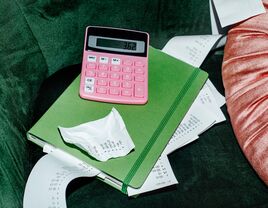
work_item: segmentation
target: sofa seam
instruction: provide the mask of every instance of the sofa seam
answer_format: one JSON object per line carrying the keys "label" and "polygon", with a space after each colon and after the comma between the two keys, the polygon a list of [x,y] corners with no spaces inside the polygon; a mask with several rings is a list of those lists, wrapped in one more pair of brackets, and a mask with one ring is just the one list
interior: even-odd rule
{"label": "sofa seam", "polygon": [[48,70],[48,64],[44,54],[39,43],[37,38],[34,33],[31,27],[25,14],[19,2],[17,1],[19,0],[15,0],[16,3],[23,17],[24,18],[28,28],[29,28],[30,31],[32,36],[35,40],[41,54],[43,58],[47,68],[47,72]]}

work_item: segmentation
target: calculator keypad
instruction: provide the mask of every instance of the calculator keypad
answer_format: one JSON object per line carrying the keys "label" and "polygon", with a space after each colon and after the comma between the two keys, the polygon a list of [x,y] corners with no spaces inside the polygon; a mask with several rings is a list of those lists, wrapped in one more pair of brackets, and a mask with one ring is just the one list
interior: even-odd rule
{"label": "calculator keypad", "polygon": [[136,57],[133,59],[132,57],[111,55],[101,54],[94,54],[89,53],[86,58],[86,63],[83,63],[84,68],[82,69],[81,82],[83,86],[79,93],[85,95],[81,97],[85,97],[89,99],[102,101],[109,102],[135,104],[141,104],[147,102],[147,88],[148,86],[146,57]]}

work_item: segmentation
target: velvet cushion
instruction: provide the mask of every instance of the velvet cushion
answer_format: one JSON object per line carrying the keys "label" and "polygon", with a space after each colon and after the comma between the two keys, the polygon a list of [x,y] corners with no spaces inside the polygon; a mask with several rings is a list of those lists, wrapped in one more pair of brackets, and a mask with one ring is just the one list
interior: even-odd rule
{"label": "velvet cushion", "polygon": [[[262,180],[268,185],[268,23],[268,13],[266,13],[247,20],[231,29],[228,34],[228,40],[225,49],[224,59],[222,69],[222,73],[228,109],[230,115],[233,128],[239,143],[245,155]],[[268,10],[268,1],[264,0],[264,5]]]}

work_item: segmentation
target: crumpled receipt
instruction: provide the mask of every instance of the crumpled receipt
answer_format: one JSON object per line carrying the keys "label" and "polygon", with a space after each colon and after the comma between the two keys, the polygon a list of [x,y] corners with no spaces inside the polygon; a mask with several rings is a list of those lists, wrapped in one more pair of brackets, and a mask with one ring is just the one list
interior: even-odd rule
{"label": "crumpled receipt", "polygon": [[91,156],[100,161],[106,161],[111,158],[121,157],[127,155],[135,146],[127,130],[124,122],[118,111],[114,107],[109,114],[105,117],[94,121],[89,122],[70,128],[58,127],[60,131],[62,137],[65,142],[73,144],[84,150]]}

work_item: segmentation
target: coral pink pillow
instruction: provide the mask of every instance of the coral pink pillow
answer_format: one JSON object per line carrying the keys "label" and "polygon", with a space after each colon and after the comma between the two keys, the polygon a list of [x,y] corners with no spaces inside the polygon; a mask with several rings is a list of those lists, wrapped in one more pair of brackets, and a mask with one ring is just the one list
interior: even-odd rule
{"label": "coral pink pillow", "polygon": [[[268,185],[268,13],[266,13],[247,20],[232,28],[229,32],[224,54],[224,58],[222,72],[228,111],[230,116],[233,128],[239,143],[245,155],[262,180]],[[266,10],[268,10],[268,0],[263,0]]]}

